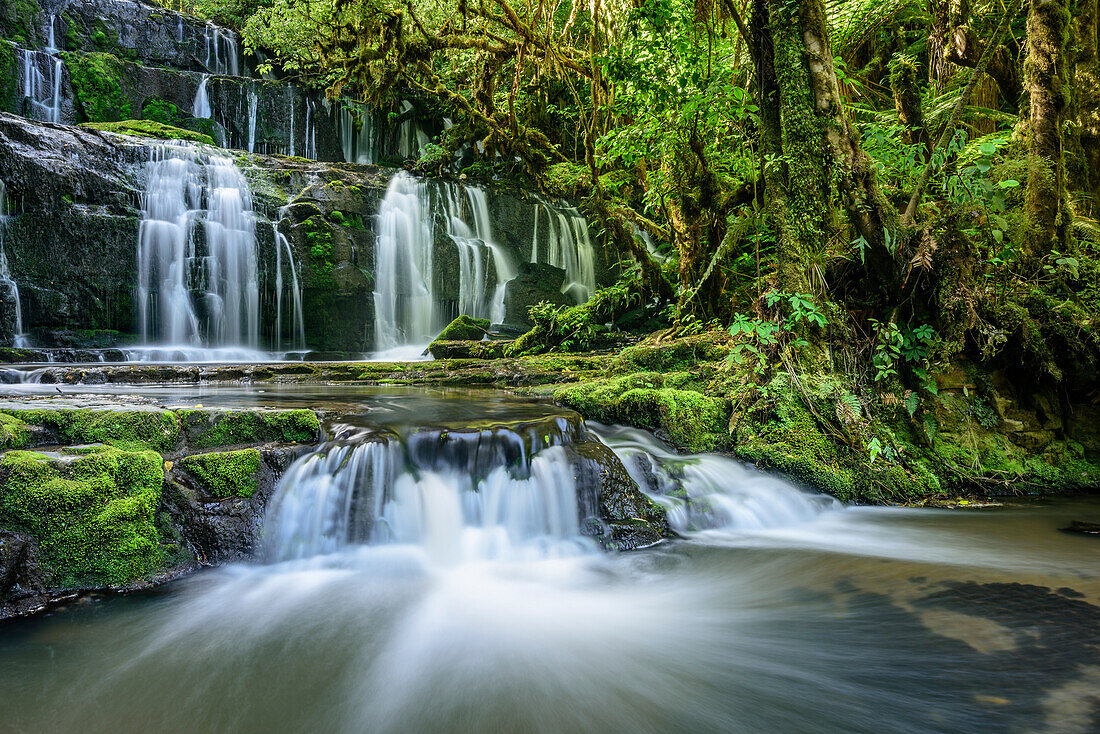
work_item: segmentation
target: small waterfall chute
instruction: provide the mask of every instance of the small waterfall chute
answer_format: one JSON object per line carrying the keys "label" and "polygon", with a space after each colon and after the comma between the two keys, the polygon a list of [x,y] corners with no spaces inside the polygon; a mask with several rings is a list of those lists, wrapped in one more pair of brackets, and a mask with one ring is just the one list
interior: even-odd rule
{"label": "small waterfall chute", "polygon": [[540,435],[538,442],[521,430],[503,428],[477,431],[416,430],[400,438],[390,433],[351,433],[294,462],[280,481],[265,520],[266,552],[270,561],[287,561],[334,553],[356,544],[410,546],[419,548],[432,563],[444,565],[485,560],[525,560],[596,552],[596,543],[581,532],[581,503],[574,464],[567,451],[571,434]]}
{"label": "small waterfall chute", "polygon": [[213,114],[207,90],[207,86],[211,75],[204,73],[198,86],[192,109],[192,116],[196,118],[205,119],[211,119]]}
{"label": "small waterfall chute", "polygon": [[426,345],[437,333],[432,276],[433,240],[427,184],[400,170],[391,180],[379,208],[375,252],[375,338],[377,348],[382,350],[409,345]]}
{"label": "small waterfall chute", "polygon": [[751,469],[731,459],[713,454],[681,455],[664,445],[651,434],[638,429],[590,424],[590,428],[619,458],[641,490],[665,508],[670,526],[682,535],[706,531],[729,532],[765,530],[810,522],[826,511],[842,509],[843,505],[835,498],[805,491],[778,477]]}

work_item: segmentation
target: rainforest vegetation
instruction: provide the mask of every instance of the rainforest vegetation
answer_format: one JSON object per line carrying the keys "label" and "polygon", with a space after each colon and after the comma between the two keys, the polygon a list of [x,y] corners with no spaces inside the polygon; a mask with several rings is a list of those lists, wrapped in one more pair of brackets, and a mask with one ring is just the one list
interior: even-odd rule
{"label": "rainforest vegetation", "polygon": [[[494,0],[166,0],[167,5],[237,28],[266,70],[327,91],[330,100],[355,99],[400,115],[431,114],[450,123],[421,153],[417,170],[530,188],[579,200],[622,273],[620,282],[579,307],[537,306],[534,330],[503,349],[506,355],[607,348],[624,332],[645,333],[657,354],[678,338],[725,346],[720,356],[697,351],[673,364],[622,361],[619,380],[643,374],[641,385],[618,384],[613,393],[653,389],[647,415],[676,415],[672,435],[703,435],[679,425],[686,420],[708,421],[702,446],[739,445],[742,453],[794,473],[816,474],[831,466],[860,467],[837,493],[908,494],[880,471],[885,466],[927,495],[926,470],[971,486],[1004,487],[1025,477],[1048,486],[1095,485],[1093,466],[1073,473],[1049,468],[1085,456],[1072,440],[1038,471],[1025,465],[1050,442],[1018,440],[992,449],[972,431],[1006,426],[1005,394],[1035,414],[1039,402],[1095,405],[1100,337],[1100,228],[1094,218],[1100,195],[1100,77],[1097,0],[656,0],[579,2]],[[828,438],[829,449],[806,451],[773,434],[754,456],[751,438],[790,428],[791,420]],[[680,393],[730,400],[730,420],[676,402]],[[951,452],[935,443],[945,427],[944,387],[959,391]],[[559,398],[582,408],[603,383],[565,391]],[[482,156],[458,170],[454,152],[473,142]],[[643,376],[671,369],[685,375],[666,386]],[[588,411],[624,419],[604,402]],[[416,99],[416,109],[401,111],[400,99]],[[1025,434],[1046,431],[1050,425],[1022,426]]]}

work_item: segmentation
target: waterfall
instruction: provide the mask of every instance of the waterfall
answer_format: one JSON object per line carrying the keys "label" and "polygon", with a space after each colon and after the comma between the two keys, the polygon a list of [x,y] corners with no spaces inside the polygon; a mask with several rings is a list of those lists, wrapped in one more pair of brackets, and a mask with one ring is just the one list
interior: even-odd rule
{"label": "waterfall", "polygon": [[292,84],[288,83],[286,89],[287,89],[288,109],[289,124],[288,128],[289,150],[289,156],[295,157],[295,136],[294,113],[294,93]]}
{"label": "waterfall", "polygon": [[343,101],[339,106],[337,123],[344,160],[349,163],[372,164],[376,163],[377,134],[369,108],[365,106],[353,106],[351,102]]}
{"label": "waterfall", "polygon": [[203,74],[197,90],[192,110],[193,117],[199,118],[212,119],[212,110],[207,91],[207,85],[211,75],[209,74]]}
{"label": "waterfall", "polygon": [[566,270],[566,277],[561,291],[571,295],[578,304],[587,301],[596,287],[595,274],[595,251],[589,234],[587,220],[574,206],[556,206],[538,198],[535,204],[534,229],[531,262],[540,262],[539,223],[545,218],[544,241],[545,263]]}
{"label": "waterfall", "polygon": [[[228,345],[255,348],[259,341],[259,300],[254,217],[248,183],[230,158],[200,153],[197,148],[180,145],[162,145],[155,148],[146,169],[146,185],[138,247],[138,322],[145,342],[175,346]],[[205,252],[196,243],[196,222],[201,222]]]}
{"label": "waterfall", "polygon": [[14,339],[14,347],[23,348],[29,346],[29,341],[26,335],[23,322],[21,300],[18,286],[11,273],[4,245],[8,218],[6,206],[6,186],[0,179],[0,282],[7,282],[14,301],[15,310]]}
{"label": "waterfall", "polygon": [[250,85],[248,95],[248,145],[247,149],[249,153],[255,153],[255,141],[258,111],[258,94],[255,85]]}
{"label": "waterfall", "polygon": [[240,69],[237,42],[232,32],[209,23],[206,27],[204,36],[205,50],[205,68],[213,74],[239,76]]}
{"label": "waterfall", "polygon": [[63,73],[61,58],[53,56],[49,53],[18,49],[22,59],[22,96],[29,107],[26,111],[29,118],[41,121],[57,123],[61,123],[61,84]]}
{"label": "waterfall", "polygon": [[[458,313],[503,323],[505,286],[518,274],[511,252],[495,238],[485,188],[443,181],[422,182],[401,171],[391,181],[379,210],[375,262],[375,302],[376,348],[387,349],[403,345],[427,344],[438,328],[436,317],[442,309],[434,302],[433,275],[433,229],[437,216],[457,250],[459,270]],[[534,232],[532,244],[532,263],[541,260],[567,271],[562,291],[571,294],[579,303],[584,302],[595,288],[595,253],[584,217],[575,208],[538,201],[534,206]]]}
{"label": "waterfall", "polygon": [[[486,191],[478,186],[461,186],[451,183],[441,183],[444,188],[443,205],[448,234],[458,249],[460,264],[459,313],[478,318],[487,318],[497,323],[504,320],[504,293],[506,283],[517,275],[510,255],[493,238]],[[495,273],[495,288],[489,293],[486,264],[491,258]]]}
{"label": "waterfall", "polygon": [[306,148],[305,153],[305,157],[313,160],[317,159],[315,114],[314,103],[312,99],[307,98],[306,103],[305,142]]}
{"label": "waterfall", "polygon": [[[397,154],[406,159],[419,157],[420,150],[431,141],[421,128],[415,116],[411,116],[400,123],[397,140]],[[406,114],[414,110],[414,106],[407,100],[402,100],[401,113]]]}
{"label": "waterfall", "polygon": [[[298,271],[288,239],[278,228],[278,220],[272,223],[275,242],[276,262],[276,318],[274,344],[277,348],[282,345],[283,290],[283,270],[282,257],[284,250],[287,257],[287,266],[290,276],[290,290],[292,301],[291,317],[292,321],[292,337],[290,346],[291,350],[300,351],[306,348],[302,297]],[[285,208],[279,212],[279,221],[285,217]]]}
{"label": "waterfall", "polygon": [[389,349],[403,345],[427,344],[436,333],[432,278],[432,260],[433,240],[427,186],[404,171],[399,171],[392,178],[379,208],[375,252],[375,338],[378,349]]}
{"label": "waterfall", "polygon": [[61,49],[57,47],[56,43],[55,24],[57,15],[51,15],[49,20],[47,45],[45,49],[46,52],[52,55],[57,54]]}
{"label": "waterfall", "polygon": [[723,532],[750,531],[795,525],[816,519],[824,512],[843,509],[842,503],[832,497],[804,491],[777,477],[750,469],[736,461],[713,454],[681,455],[659,442],[652,434],[633,428],[589,424],[589,428],[617,455],[641,490],[665,508],[670,526],[681,534],[704,531]]}
{"label": "waterfall", "polygon": [[510,560],[571,556],[595,551],[596,545],[580,533],[581,504],[575,469],[562,436],[526,435],[523,430],[501,429],[477,431],[425,429],[398,438],[388,433],[368,433],[329,443],[292,464],[279,483],[267,513],[264,531],[268,560],[286,561],[333,553],[355,544],[415,546],[433,562],[442,565],[493,559]]}

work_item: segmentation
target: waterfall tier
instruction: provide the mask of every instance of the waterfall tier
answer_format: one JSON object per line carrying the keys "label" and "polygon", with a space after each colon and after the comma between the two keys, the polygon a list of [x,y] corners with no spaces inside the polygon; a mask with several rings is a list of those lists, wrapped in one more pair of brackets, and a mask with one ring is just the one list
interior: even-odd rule
{"label": "waterfall tier", "polygon": [[[550,409],[543,419],[482,427],[375,429],[335,426],[333,440],[293,463],[281,479],[267,511],[265,524],[266,554],[273,561],[300,559],[337,552],[355,544],[420,546],[434,562],[446,565],[466,561],[568,556],[596,551],[595,537],[609,544],[624,541],[617,526],[631,521],[630,532],[646,524],[637,505],[640,497],[635,484],[606,479],[626,476],[614,455],[604,451],[599,472],[584,469],[592,455],[584,449],[594,441],[573,414],[557,415]],[[662,536],[659,526],[648,526],[648,543]],[[626,512],[610,510],[621,505],[629,508]]]}
{"label": "waterfall tier", "polygon": [[167,145],[157,147],[147,168],[142,225],[139,234],[138,257],[138,315],[140,331],[146,343],[259,348],[259,293],[255,228],[249,185],[230,158],[199,153],[195,148]]}
{"label": "waterfall tier", "polygon": [[[493,224],[487,192],[483,187],[446,181],[418,179],[404,172],[395,173],[379,206],[375,263],[375,332],[377,349],[390,349],[403,345],[427,344],[455,315],[466,315],[502,323],[507,316],[505,302],[508,283],[517,276],[518,251],[503,244]],[[547,264],[565,271],[561,291],[576,303],[584,302],[596,287],[595,264],[596,257],[585,218],[574,208],[536,199],[531,205],[532,231],[529,262]],[[455,273],[434,274],[440,254],[436,229],[441,230],[457,260],[457,299],[448,307],[439,296],[439,285]]]}

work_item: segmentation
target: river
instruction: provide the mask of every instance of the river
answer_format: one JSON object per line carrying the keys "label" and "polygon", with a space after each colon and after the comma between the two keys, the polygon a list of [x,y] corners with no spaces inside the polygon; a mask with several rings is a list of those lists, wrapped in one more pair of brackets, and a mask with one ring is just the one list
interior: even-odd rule
{"label": "river", "polygon": [[[322,459],[366,445],[348,439],[289,469],[269,510],[266,560],[208,570],[149,593],[72,606],[46,617],[0,626],[0,732],[1096,732],[1100,723],[1100,549],[1095,539],[1058,532],[1072,519],[1100,521],[1097,498],[1018,500],[987,509],[940,510],[846,507],[718,456],[678,457],[645,433],[616,427],[591,426],[636,476],[664,486],[658,498],[683,538],[631,553],[604,553],[559,512],[561,503],[575,501],[570,477],[556,470],[554,445],[536,451],[523,475],[491,466],[472,492],[465,472],[435,457],[430,471],[404,455],[392,464],[370,536],[334,545],[280,542],[279,538],[329,532],[306,527],[302,506],[331,496],[347,457],[320,471]],[[487,392],[304,386],[166,387],[140,388],[165,404],[309,406],[340,414],[341,426],[396,432],[406,450],[419,427],[512,421],[559,412],[550,406]]]}

